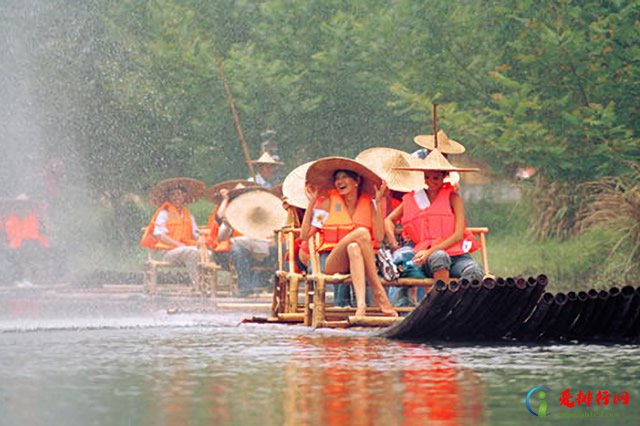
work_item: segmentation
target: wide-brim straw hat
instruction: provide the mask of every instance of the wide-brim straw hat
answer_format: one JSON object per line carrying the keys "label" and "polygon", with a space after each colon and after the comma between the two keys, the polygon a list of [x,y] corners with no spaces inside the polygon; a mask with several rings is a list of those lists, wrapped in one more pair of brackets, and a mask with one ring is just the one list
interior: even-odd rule
{"label": "wide-brim straw hat", "polygon": [[409,171],[396,169],[399,167],[412,167],[419,161],[406,152],[391,148],[383,147],[374,147],[362,151],[356,158],[356,160],[362,162],[382,178],[386,182],[389,189],[400,192],[409,192],[420,189],[424,187],[424,179],[417,174]]}
{"label": "wide-brim straw hat", "polygon": [[287,198],[287,202],[292,206],[304,209],[308,207],[309,200],[306,193],[306,174],[308,169],[313,163],[313,161],[302,164],[297,167],[288,174],[284,180],[282,186],[282,190],[283,196]]}
{"label": "wide-brim straw hat", "polygon": [[481,169],[475,168],[463,168],[452,165],[439,150],[435,149],[434,148],[424,160],[420,160],[416,159],[413,166],[409,167],[398,167],[397,170],[416,171],[443,171],[450,172],[454,171],[459,172],[476,172]]}
{"label": "wide-brim straw hat", "polygon": [[265,239],[273,236],[274,230],[282,228],[287,220],[287,213],[282,207],[281,201],[278,197],[267,191],[252,189],[238,196],[229,203],[226,213],[226,217],[230,225],[236,230],[246,236],[261,239]]}
{"label": "wide-brim straw hat", "polygon": [[265,164],[278,165],[282,165],[285,163],[276,160],[267,152],[266,151],[256,160],[252,160],[251,162],[255,164]]}
{"label": "wide-brim straw hat", "polygon": [[261,187],[258,183],[244,179],[234,179],[225,181],[215,184],[210,187],[206,189],[204,194],[209,200],[213,202],[217,202],[221,200],[220,191],[224,189],[230,191],[240,187],[240,186],[249,188],[250,187]]}
{"label": "wide-brim straw hat", "polygon": [[437,132],[437,148],[436,145],[436,141],[434,135],[419,135],[414,138],[414,142],[419,145],[430,150],[437,149],[442,153],[447,154],[463,154],[467,149],[460,143],[454,140],[448,138],[448,137],[444,131],[441,130]]}
{"label": "wide-brim straw hat", "polygon": [[149,194],[149,202],[155,206],[159,206],[168,200],[169,191],[181,187],[186,190],[185,205],[196,201],[200,199],[206,190],[206,186],[202,181],[195,179],[183,177],[177,177],[164,180],[155,185],[151,190]]}
{"label": "wide-brim straw hat", "polygon": [[306,181],[317,188],[321,191],[329,191],[334,188],[333,173],[338,170],[349,170],[358,174],[362,178],[361,189],[371,195],[375,195],[375,187],[379,187],[382,183],[382,178],[362,163],[352,159],[341,157],[325,157],[312,163],[308,169],[306,175]]}

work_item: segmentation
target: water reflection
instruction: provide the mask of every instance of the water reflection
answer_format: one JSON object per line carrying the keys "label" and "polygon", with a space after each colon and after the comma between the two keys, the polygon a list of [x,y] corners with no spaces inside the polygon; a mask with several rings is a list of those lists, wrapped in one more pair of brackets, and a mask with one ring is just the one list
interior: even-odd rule
{"label": "water reflection", "polygon": [[432,422],[449,425],[482,423],[484,409],[482,384],[478,376],[469,370],[460,367],[447,355],[423,346],[392,343],[384,340],[365,337],[342,337],[338,336],[322,337],[299,336],[294,340],[303,350],[285,366],[286,394],[284,399],[285,425],[325,424],[330,425],[374,425],[378,424],[395,425],[428,424]]}

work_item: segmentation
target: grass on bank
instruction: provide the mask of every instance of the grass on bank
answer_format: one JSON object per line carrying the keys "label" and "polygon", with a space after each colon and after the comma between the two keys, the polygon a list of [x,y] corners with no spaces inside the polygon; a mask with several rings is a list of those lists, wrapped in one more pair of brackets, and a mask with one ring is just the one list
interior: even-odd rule
{"label": "grass on bank", "polygon": [[533,237],[529,229],[530,206],[526,201],[506,202],[497,202],[491,198],[466,204],[467,217],[471,226],[488,226],[490,231],[487,241],[490,268],[493,275],[505,277],[534,277],[542,273],[549,277],[549,291],[587,290],[591,288],[601,289],[628,284],[637,285],[640,281],[637,277],[622,274],[626,259],[625,252],[626,248],[621,246],[612,252],[618,239],[615,231],[609,229],[597,228],[564,240],[556,239],[539,240]]}

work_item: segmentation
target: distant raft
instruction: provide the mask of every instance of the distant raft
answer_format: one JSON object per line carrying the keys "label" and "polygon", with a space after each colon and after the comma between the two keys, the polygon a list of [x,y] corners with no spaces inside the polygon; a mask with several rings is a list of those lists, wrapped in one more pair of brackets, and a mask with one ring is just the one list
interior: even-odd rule
{"label": "distant raft", "polygon": [[627,286],[620,288],[612,287],[608,290],[594,290],[553,294],[545,291],[548,281],[547,276],[541,275],[536,278],[522,279],[488,279],[471,282],[464,280],[447,284],[439,281],[427,294],[419,306],[402,321],[382,331],[380,336],[400,340],[466,342],[510,342],[537,343],[565,341],[633,343],[640,341],[640,287]]}

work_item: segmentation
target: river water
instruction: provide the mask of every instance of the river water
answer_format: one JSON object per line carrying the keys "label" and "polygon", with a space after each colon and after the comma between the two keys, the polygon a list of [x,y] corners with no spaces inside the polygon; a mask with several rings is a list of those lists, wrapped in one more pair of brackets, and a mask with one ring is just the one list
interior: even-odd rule
{"label": "river water", "polygon": [[[640,424],[640,345],[557,345],[535,346],[507,345],[435,345],[390,341],[372,336],[372,330],[313,330],[300,326],[239,323],[243,318],[259,312],[214,309],[209,300],[150,297],[135,293],[107,294],[25,289],[0,291],[0,425],[315,425],[538,424],[543,420],[527,411],[525,400],[530,388],[548,386],[545,396],[535,392],[529,400],[531,411],[538,413],[547,404],[545,423],[580,424],[586,420],[595,424]],[[560,404],[560,395],[569,388],[573,409]],[[585,405],[591,391],[591,406]],[[609,391],[608,405],[603,392]],[[579,405],[578,393],[585,394]]]}

